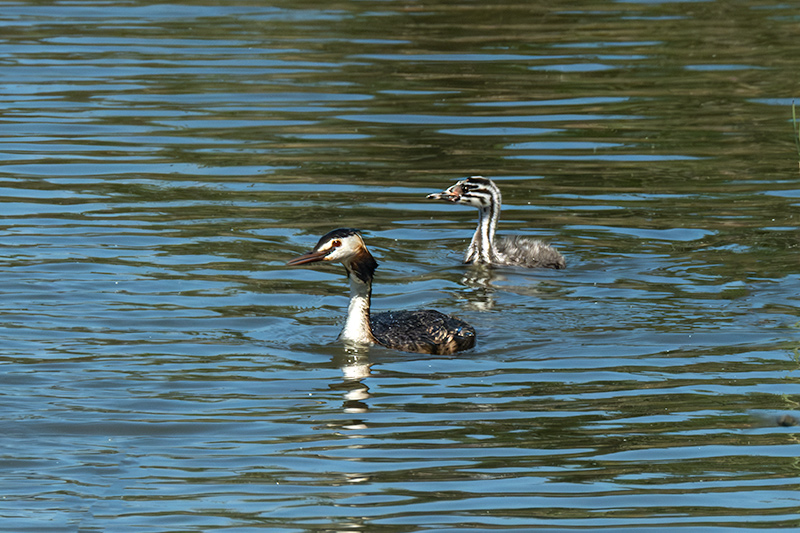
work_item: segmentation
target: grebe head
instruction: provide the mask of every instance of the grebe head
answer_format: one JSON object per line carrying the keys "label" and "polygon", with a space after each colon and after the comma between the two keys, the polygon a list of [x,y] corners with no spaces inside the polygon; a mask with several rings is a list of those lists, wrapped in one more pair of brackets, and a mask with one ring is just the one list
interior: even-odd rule
{"label": "grebe head", "polygon": [[339,228],[328,233],[320,238],[316,246],[309,252],[293,259],[287,262],[287,265],[292,266],[321,261],[336,261],[345,263],[367,250],[362,238],[358,230],[347,228]]}
{"label": "grebe head", "polygon": [[500,191],[491,179],[480,176],[473,176],[459,181],[455,184],[441,192],[428,195],[427,199],[434,199],[471,206],[478,208],[484,208],[500,201]]}
{"label": "grebe head", "polygon": [[347,228],[339,228],[328,233],[322,237],[311,251],[287,262],[287,266],[293,266],[322,261],[332,261],[342,263],[350,274],[355,274],[357,278],[364,282],[371,282],[372,276],[378,264],[369,252],[358,230]]}

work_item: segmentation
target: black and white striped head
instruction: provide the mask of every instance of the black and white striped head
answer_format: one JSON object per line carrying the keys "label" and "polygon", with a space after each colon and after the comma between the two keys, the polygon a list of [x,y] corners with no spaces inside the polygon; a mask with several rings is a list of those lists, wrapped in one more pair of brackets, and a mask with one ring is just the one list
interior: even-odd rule
{"label": "black and white striped head", "polygon": [[363,281],[371,280],[374,272],[378,265],[368,250],[358,230],[347,228],[339,228],[328,233],[322,237],[311,251],[287,262],[287,266],[293,266],[322,261],[330,261],[341,262],[349,272],[353,273]]}
{"label": "black and white striped head", "polygon": [[501,195],[499,189],[491,179],[480,176],[473,176],[459,181],[455,184],[441,192],[428,195],[427,199],[434,199],[471,206],[481,209],[486,208],[492,205],[499,205],[501,202]]}

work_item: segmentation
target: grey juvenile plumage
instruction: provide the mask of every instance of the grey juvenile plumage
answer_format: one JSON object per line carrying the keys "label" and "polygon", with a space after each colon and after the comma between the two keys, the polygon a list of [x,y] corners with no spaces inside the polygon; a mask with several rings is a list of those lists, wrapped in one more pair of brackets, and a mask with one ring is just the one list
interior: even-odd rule
{"label": "grey juvenile plumage", "polygon": [[479,211],[478,225],[465,255],[464,262],[477,264],[521,266],[530,268],[541,267],[558,269],[565,268],[566,263],[562,255],[549,245],[539,240],[521,236],[506,237],[495,240],[495,233],[502,203],[502,197],[499,189],[491,179],[480,176],[473,176],[462,180],[441,192],[428,195],[427,198],[434,199],[476,207]]}
{"label": "grey juvenile plumage", "polygon": [[349,343],[359,345],[379,344],[389,348],[411,352],[435,354],[450,354],[475,346],[476,336],[474,328],[465,322],[434,310],[392,311],[370,315],[371,290],[374,272],[378,264],[367,249],[359,232],[348,228],[341,228],[332,231],[322,237],[312,251],[291,260],[287,264],[291,266],[321,261],[337,261],[343,263],[350,282],[350,301],[347,318],[339,339]]}

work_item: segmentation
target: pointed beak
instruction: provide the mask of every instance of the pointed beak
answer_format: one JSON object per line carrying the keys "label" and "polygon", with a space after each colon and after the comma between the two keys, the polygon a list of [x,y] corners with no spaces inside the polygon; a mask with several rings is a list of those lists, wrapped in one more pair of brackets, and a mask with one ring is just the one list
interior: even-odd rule
{"label": "pointed beak", "polygon": [[431,199],[440,200],[450,202],[456,202],[460,199],[460,195],[455,189],[455,185],[443,191],[436,193],[429,194],[426,198]]}
{"label": "pointed beak", "polygon": [[327,254],[326,252],[320,251],[312,251],[305,254],[299,256],[292,259],[285,264],[288,266],[293,266],[316,262],[324,260]]}

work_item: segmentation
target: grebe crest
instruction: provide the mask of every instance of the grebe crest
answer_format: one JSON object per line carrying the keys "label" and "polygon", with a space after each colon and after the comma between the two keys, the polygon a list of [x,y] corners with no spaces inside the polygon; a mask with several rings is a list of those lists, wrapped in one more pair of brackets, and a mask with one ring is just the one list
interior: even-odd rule
{"label": "grebe crest", "polygon": [[566,264],[563,256],[549,245],[539,240],[521,236],[514,236],[494,239],[502,203],[502,196],[498,187],[491,179],[480,176],[473,176],[462,180],[441,192],[428,195],[426,198],[472,206],[479,210],[478,224],[464,258],[464,263],[521,266],[529,268],[542,267],[558,269],[565,268]]}
{"label": "grebe crest", "polygon": [[290,260],[286,265],[293,266],[322,261],[341,262],[345,268],[350,284],[350,302],[347,316],[340,338],[343,342],[359,345],[379,344],[386,347],[403,351],[434,354],[449,354],[474,347],[476,337],[474,328],[465,322],[434,310],[394,311],[370,314],[370,305],[373,276],[378,264],[367,248],[359,232],[349,228],[339,228],[324,235],[310,252]]}

